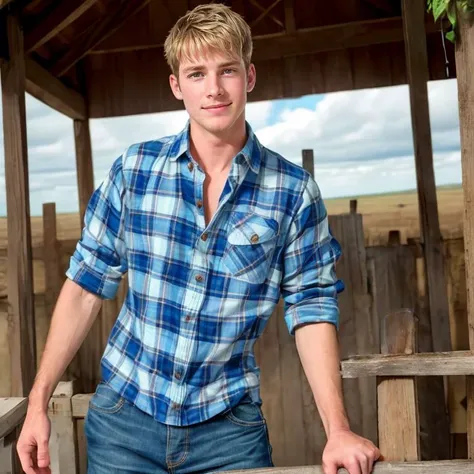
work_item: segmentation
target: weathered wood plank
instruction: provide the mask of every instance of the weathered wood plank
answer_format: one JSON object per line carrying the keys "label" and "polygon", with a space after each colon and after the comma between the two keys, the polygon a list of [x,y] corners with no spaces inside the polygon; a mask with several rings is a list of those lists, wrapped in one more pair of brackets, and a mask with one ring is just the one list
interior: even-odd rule
{"label": "weathered wood plank", "polygon": [[345,378],[355,378],[369,376],[413,376],[474,375],[474,355],[469,351],[455,351],[443,353],[420,353],[408,355],[380,355],[358,356],[351,357],[342,361],[341,364],[342,376]]}
{"label": "weathered wood plank", "polygon": [[30,31],[25,36],[25,50],[27,54],[38,48],[55,36],[72,23],[96,3],[98,0],[69,0],[66,2],[60,2],[56,8],[45,18],[40,22]]}
{"label": "weathered wood plank", "polygon": [[[415,377],[401,377],[395,378],[377,377],[379,443],[379,447],[385,459],[391,461],[415,461],[420,460],[418,413]],[[383,354],[412,353],[416,352],[416,327],[413,312],[408,310],[391,313],[384,318],[381,334],[381,350]]]}
{"label": "weathered wood plank", "polygon": [[424,250],[427,292],[429,300],[429,306],[432,338],[434,351],[447,351],[451,350],[449,319],[449,308],[442,250],[442,241],[439,222],[435,179],[434,172],[427,85],[429,75],[426,41],[424,26],[425,9],[423,2],[414,2],[410,0],[402,0],[405,39],[406,59],[409,85],[412,122],[420,213],[420,227],[424,244]]}
{"label": "weathered wood plank", "polygon": [[[474,243],[474,111],[474,87],[473,83],[474,71],[474,27],[471,21],[463,15],[459,15],[458,37],[456,47],[456,64],[458,88],[461,141],[461,150],[464,197],[464,237],[466,264],[467,305],[470,349],[474,351],[474,260],[471,249]],[[467,410],[468,414],[467,423],[468,445],[468,454],[470,459],[474,459],[474,377],[469,377],[467,381]]]}
{"label": "weathered wood plank", "polygon": [[25,62],[23,46],[23,37],[19,17],[9,14],[6,20],[9,54],[9,61],[2,62],[1,71],[5,158],[5,182],[7,198],[8,242],[8,260],[7,269],[8,295],[10,310],[9,336],[11,356],[12,396],[27,396],[32,387],[36,371],[36,349],[31,238],[26,121],[25,102]]}
{"label": "weathered wood plank", "polygon": [[106,17],[99,20],[97,24],[91,30],[86,41],[73,47],[52,66],[52,74],[58,78],[64,74],[90,51],[102,41],[119,29],[130,17],[137,13],[148,4],[150,0],[137,0],[134,2],[120,0],[114,4],[109,6]]}
{"label": "weathered wood plank", "polygon": [[[474,467],[474,462],[460,460],[458,461],[438,461],[406,462],[401,463],[381,462],[376,463],[373,470],[373,474],[468,474],[472,474]],[[276,468],[227,471],[228,473],[237,474],[325,474],[320,466],[301,466],[299,467]],[[337,474],[350,474],[346,469],[339,469]]]}
{"label": "weathered wood plank", "polygon": [[16,426],[20,424],[23,419],[26,415],[27,407],[27,399],[23,397],[13,397],[11,398],[0,398],[0,439],[6,437]]}
{"label": "weathered wood plank", "polygon": [[47,105],[73,119],[84,119],[87,115],[87,108],[85,100],[78,92],[68,87],[42,67],[35,61],[31,59],[26,59],[26,90],[33,96]]}

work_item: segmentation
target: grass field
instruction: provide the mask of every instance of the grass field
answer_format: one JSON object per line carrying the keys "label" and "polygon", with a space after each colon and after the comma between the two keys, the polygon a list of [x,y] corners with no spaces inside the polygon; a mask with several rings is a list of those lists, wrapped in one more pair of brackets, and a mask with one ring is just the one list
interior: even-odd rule
{"label": "grass field", "polygon": [[[409,237],[419,237],[418,206],[417,194],[414,190],[408,192],[357,197],[348,197],[336,199],[329,199],[325,201],[329,214],[339,214],[349,212],[349,201],[354,198],[358,200],[358,212],[362,214],[367,245],[377,245],[386,243],[389,230],[400,230],[403,243]],[[438,204],[442,234],[445,239],[462,237],[463,196],[461,187],[444,187],[438,189]],[[59,239],[72,239],[80,237],[80,223],[78,214],[57,214],[57,230]],[[32,217],[32,234],[33,244],[42,244],[42,217]],[[7,231],[6,218],[0,218],[0,248],[6,246],[7,238]]]}

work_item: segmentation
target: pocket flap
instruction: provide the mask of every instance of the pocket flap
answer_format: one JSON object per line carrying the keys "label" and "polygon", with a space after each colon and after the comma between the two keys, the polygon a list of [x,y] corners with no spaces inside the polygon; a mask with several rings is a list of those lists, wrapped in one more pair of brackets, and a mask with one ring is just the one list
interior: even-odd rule
{"label": "pocket flap", "polygon": [[228,242],[233,245],[256,245],[272,239],[278,235],[279,226],[277,221],[271,218],[265,217],[255,214],[250,214],[235,212],[230,215],[231,227],[228,237]]}

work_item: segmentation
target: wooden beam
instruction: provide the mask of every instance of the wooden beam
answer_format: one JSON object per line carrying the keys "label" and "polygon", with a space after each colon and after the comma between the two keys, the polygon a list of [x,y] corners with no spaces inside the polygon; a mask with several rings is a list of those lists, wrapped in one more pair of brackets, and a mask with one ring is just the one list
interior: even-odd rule
{"label": "wooden beam", "polygon": [[94,185],[93,166],[92,153],[89,120],[74,120],[74,132],[76,155],[77,180],[79,200],[80,216],[81,229],[83,225],[86,208],[94,190]]}
{"label": "wooden beam", "polygon": [[7,15],[7,29],[9,60],[4,62],[1,67],[5,160],[5,179],[7,200],[8,251],[7,276],[8,301],[10,306],[9,317],[9,336],[11,360],[12,396],[27,396],[32,388],[37,368],[34,301],[30,212],[25,97],[25,63],[22,31],[18,15]]}
{"label": "wooden beam", "polygon": [[[272,4],[266,8],[261,7],[261,5],[257,2],[252,2],[260,8],[262,9],[261,13],[256,19],[251,22],[250,27],[252,28],[255,26],[269,14],[282,0],[274,0]],[[278,19],[273,16],[270,17],[278,24],[278,25],[283,27],[284,26],[282,22]]]}
{"label": "wooden beam", "polygon": [[41,67],[38,63],[31,59],[26,59],[26,89],[28,93],[49,106],[58,111],[73,119],[85,119],[87,116],[87,108],[85,99],[76,91],[67,87],[58,79],[52,76],[48,71]]}
{"label": "wooden beam", "polygon": [[[275,23],[283,28],[284,28],[284,25],[277,17],[270,13],[270,11],[274,6],[271,6],[270,10],[265,9],[257,0],[249,0],[250,4],[251,4],[260,10],[265,17],[268,13],[268,15]],[[251,26],[256,23],[254,21]]]}
{"label": "wooden beam", "polygon": [[285,18],[285,29],[287,34],[291,35],[291,34],[295,33],[296,29],[295,23],[294,0],[284,0]]}
{"label": "wooden beam", "polygon": [[430,123],[427,83],[429,78],[429,74],[426,39],[424,28],[425,6],[424,2],[409,0],[403,0],[402,4],[405,41],[406,63],[410,97],[412,125],[417,178],[417,185],[421,233],[424,245],[424,257],[426,288],[429,304],[429,318],[426,323],[431,324],[431,334],[432,348],[420,346],[421,351],[433,350],[437,352],[451,350],[449,315],[449,308],[442,247],[442,239],[439,222]]}
{"label": "wooden beam", "polygon": [[[404,37],[403,28],[403,22],[401,16],[387,19],[362,21],[301,30],[297,30],[294,35],[278,34],[254,37],[254,46],[253,61],[263,61],[281,58],[366,46],[374,44],[382,44],[402,41]],[[109,40],[107,48],[98,48],[92,51],[91,54],[100,54],[162,48],[164,43],[151,42],[145,43],[138,41],[130,43],[129,39],[117,37],[112,44]],[[437,32],[437,26],[429,19],[426,28],[427,33]]]}
{"label": "wooden beam", "polygon": [[100,20],[94,27],[91,32],[83,42],[73,47],[61,58],[54,64],[51,70],[54,76],[59,77],[64,74],[91,50],[102,41],[107,38],[120,28],[124,23],[146,6],[147,6],[150,0],[136,0],[133,2],[121,0],[114,3],[114,7],[110,6],[108,10],[105,18]]}
{"label": "wooden beam", "polygon": [[25,52],[30,53],[51,39],[72,23],[90,8],[97,3],[97,0],[69,0],[65,2],[60,2],[58,6],[45,18],[37,24],[37,26],[25,35]]}
{"label": "wooden beam", "polygon": [[13,397],[11,398],[0,398],[0,440],[8,435],[14,428],[20,424],[26,415],[27,407],[28,403],[27,398],[21,397]]}
{"label": "wooden beam", "polygon": [[474,375],[474,354],[469,351],[453,351],[449,352],[434,353],[430,352],[426,353],[419,353],[408,355],[404,354],[400,355],[379,355],[381,354],[362,356],[357,356],[346,359],[341,362],[341,369],[343,378],[354,378],[374,376],[433,376],[456,375]]}
{"label": "wooden beam", "polygon": [[[474,26],[465,15],[459,15],[458,35],[455,54],[456,58],[457,84],[459,101],[459,109],[461,144],[461,153],[464,200],[464,237],[468,319],[469,335],[469,344],[471,351],[474,351],[474,257],[472,251],[474,243],[474,86],[473,82],[474,72]],[[470,459],[474,459],[474,377],[467,377],[467,419],[468,453]]]}
{"label": "wooden beam", "polygon": [[[407,376],[394,378],[390,377],[377,377],[377,391],[379,448],[386,460],[391,461],[420,461],[419,424],[415,378]],[[405,310],[388,314],[384,320],[384,325],[381,335],[381,349],[384,354],[414,353],[416,349],[416,325],[413,311]]]}

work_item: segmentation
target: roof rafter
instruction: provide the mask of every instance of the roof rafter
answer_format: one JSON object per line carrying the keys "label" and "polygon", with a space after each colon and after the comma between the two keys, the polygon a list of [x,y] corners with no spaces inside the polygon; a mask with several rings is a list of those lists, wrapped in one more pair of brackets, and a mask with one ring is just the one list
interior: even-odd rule
{"label": "roof rafter", "polygon": [[[284,57],[312,54],[327,51],[394,42],[403,41],[403,25],[401,17],[388,18],[347,23],[301,30],[297,30],[293,35],[282,33],[253,37],[254,48],[253,60],[262,61]],[[156,42],[127,44],[123,42],[123,38],[118,38],[114,45],[110,44],[107,49],[100,49],[90,52],[94,54],[99,54],[151,49],[163,47],[163,43]],[[426,24],[426,32],[431,33],[437,31],[436,25],[429,19]]]}
{"label": "roof rafter", "polygon": [[296,30],[295,19],[294,4],[294,0],[284,0],[285,18],[285,29],[287,34],[293,34]]}
{"label": "roof rafter", "polygon": [[85,41],[73,47],[52,66],[51,73],[58,78],[64,74],[98,44],[116,31],[128,20],[148,4],[150,0],[137,0],[131,1],[125,0],[121,0],[116,3],[114,8],[110,7],[105,18],[101,18],[89,28],[90,34],[86,36]]}
{"label": "roof rafter", "polygon": [[26,34],[25,39],[25,52],[29,53],[44,44],[73,22],[95,4],[99,0],[69,0],[59,4],[57,8],[53,11],[33,29]]}
{"label": "roof rafter", "polygon": [[13,0],[0,0],[0,9],[4,7],[12,1]]}
{"label": "roof rafter", "polygon": [[250,24],[250,28],[254,26],[259,22],[266,16],[268,15],[276,24],[283,28],[285,28],[284,24],[275,16],[269,12],[276,6],[276,5],[280,3],[281,0],[275,0],[275,2],[269,7],[265,9],[257,0],[249,0],[251,4],[258,8],[261,12],[260,16]]}

